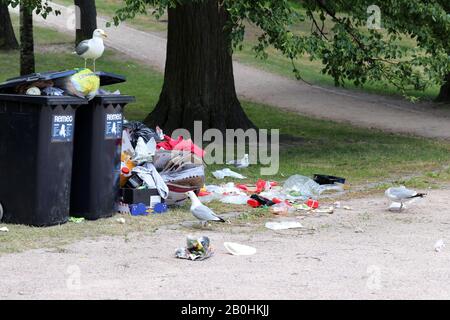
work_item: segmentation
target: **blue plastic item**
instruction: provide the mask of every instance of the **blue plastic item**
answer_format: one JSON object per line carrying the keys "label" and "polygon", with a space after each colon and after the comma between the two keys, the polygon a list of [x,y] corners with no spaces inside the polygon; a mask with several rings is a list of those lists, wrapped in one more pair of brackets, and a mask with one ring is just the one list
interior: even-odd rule
{"label": "blue plastic item", "polygon": [[154,207],[154,213],[160,214],[164,213],[168,211],[168,207],[166,203],[157,203]]}
{"label": "blue plastic item", "polygon": [[133,204],[129,206],[131,215],[135,216],[146,215],[148,214],[147,208],[145,204],[141,203],[137,204]]}

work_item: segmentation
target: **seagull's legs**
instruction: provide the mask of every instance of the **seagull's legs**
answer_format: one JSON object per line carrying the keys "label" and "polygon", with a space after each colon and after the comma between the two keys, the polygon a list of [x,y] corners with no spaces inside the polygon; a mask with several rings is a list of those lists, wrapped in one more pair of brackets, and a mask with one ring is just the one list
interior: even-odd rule
{"label": "seagull's legs", "polygon": [[93,59],[93,62],[94,72],[96,72],[96,59]]}
{"label": "seagull's legs", "polygon": [[85,59],[85,70],[87,67],[87,59]]}
{"label": "seagull's legs", "polygon": [[401,202],[400,213],[402,211],[404,206],[403,202]]}

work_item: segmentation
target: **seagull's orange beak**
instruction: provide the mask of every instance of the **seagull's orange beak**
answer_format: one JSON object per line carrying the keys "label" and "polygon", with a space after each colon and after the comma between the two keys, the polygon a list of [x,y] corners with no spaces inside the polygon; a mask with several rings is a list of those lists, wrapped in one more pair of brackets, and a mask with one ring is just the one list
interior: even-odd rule
{"label": "seagull's orange beak", "polygon": [[106,33],[104,32],[102,32],[102,36],[105,38],[107,38],[108,37]]}

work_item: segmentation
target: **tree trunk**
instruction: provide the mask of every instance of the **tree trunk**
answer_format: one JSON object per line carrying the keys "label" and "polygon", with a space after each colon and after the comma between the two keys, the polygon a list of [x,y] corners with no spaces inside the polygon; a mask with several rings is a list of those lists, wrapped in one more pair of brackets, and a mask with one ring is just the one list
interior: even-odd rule
{"label": "tree trunk", "polygon": [[202,3],[192,3],[168,9],[169,18],[167,50],[164,85],[158,102],[153,112],[148,115],[144,122],[151,127],[158,125],[168,133],[178,128],[184,128],[193,133],[194,121],[202,121],[203,130],[210,128],[215,128],[220,130],[241,128],[245,130],[254,126],[242,109],[235,90],[232,60],[231,42],[228,31],[223,30],[229,16],[224,8],[220,7],[217,0],[209,0]]}
{"label": "tree trunk", "polygon": [[97,30],[97,14],[95,0],[75,0],[74,3],[80,10],[76,13],[80,15],[77,18],[77,20],[80,21],[80,26],[77,25],[76,36],[76,44],[79,44],[81,41],[92,38],[93,33],[96,28]]}
{"label": "tree trunk", "polygon": [[24,0],[20,7],[20,43],[21,41],[20,50],[20,71],[22,75],[30,74],[35,72],[34,40],[33,35],[33,10],[28,7],[27,8],[28,2]]}
{"label": "tree trunk", "polygon": [[445,79],[445,83],[441,86],[439,96],[438,94],[437,101],[440,102],[450,102],[450,74],[448,74]]}
{"label": "tree trunk", "polygon": [[14,50],[19,48],[19,46],[15,35],[7,5],[0,1],[0,50]]}

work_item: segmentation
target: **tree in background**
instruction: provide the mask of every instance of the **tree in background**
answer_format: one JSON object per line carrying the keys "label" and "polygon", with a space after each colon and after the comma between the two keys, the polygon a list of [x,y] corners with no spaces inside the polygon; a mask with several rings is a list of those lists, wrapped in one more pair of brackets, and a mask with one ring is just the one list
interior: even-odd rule
{"label": "tree in background", "polygon": [[[398,41],[404,38],[409,38],[415,41],[420,48],[422,52],[418,51],[417,64],[421,64],[426,67],[431,65],[425,61],[421,63],[420,59],[435,59],[439,56],[443,63],[439,65],[435,63],[431,64],[435,70],[427,70],[427,72],[433,72],[446,75],[438,83],[442,84],[437,101],[450,101],[450,71],[449,67],[450,45],[450,1],[446,0],[422,1],[376,0],[367,0],[365,1],[360,1],[363,5],[358,7],[361,9],[360,15],[369,5],[376,5],[380,10],[382,26],[388,34],[396,36]],[[356,10],[352,2],[345,6],[340,6],[342,12],[351,13]]]}
{"label": "tree in background", "polygon": [[[348,1],[306,0],[300,1],[303,11],[295,10],[292,1],[282,0],[126,0],[123,8],[117,11],[114,23],[133,18],[138,14],[146,14],[149,7],[154,8],[154,15],[161,16],[168,8],[169,21],[166,65],[164,83],[158,104],[145,120],[149,126],[159,125],[168,132],[178,128],[192,129],[194,120],[203,120],[203,129],[216,128],[221,130],[241,128],[246,129],[253,126],[243,111],[236,96],[233,77],[232,56],[233,49],[239,48],[244,38],[246,23],[256,25],[260,30],[257,44],[253,49],[258,57],[267,57],[266,50],[270,45],[292,60],[294,73],[301,80],[301,68],[297,68],[294,62],[298,57],[306,55],[313,59],[321,60],[324,65],[322,72],[331,75],[337,85],[342,85],[348,80],[360,86],[370,80],[379,81],[388,81],[406,95],[408,89],[421,89],[442,79],[449,69],[448,56],[444,50],[436,46],[432,54],[403,46],[398,41],[401,30],[390,28],[382,31],[367,28],[367,1],[361,0]],[[450,22],[443,19],[444,9],[434,0],[432,6],[419,0],[392,0],[400,23],[406,27],[419,28],[436,16],[448,29]],[[306,34],[291,32],[291,25],[304,20],[311,22],[311,32]],[[416,27],[417,20],[405,14],[404,7],[422,13],[424,17]],[[329,30],[324,29],[325,21],[332,21]]]}
{"label": "tree in background", "polygon": [[20,48],[16,38],[12,24],[11,19],[8,8],[8,6],[4,0],[0,0],[0,50],[14,50]]}
{"label": "tree in background", "polygon": [[80,19],[80,24],[79,29],[77,25],[76,36],[76,44],[79,44],[81,41],[92,38],[93,33],[96,28],[97,30],[97,14],[95,0],[75,0],[74,3],[79,9]]}
{"label": "tree in background", "polygon": [[34,40],[33,31],[33,12],[45,18],[53,11],[57,16],[60,12],[56,10],[54,11],[49,5],[47,1],[37,0],[0,0],[8,6],[10,5],[14,7],[20,6],[20,12],[19,16],[20,24],[20,69],[21,75],[24,75],[35,72]]}
{"label": "tree in background", "polygon": [[20,74],[24,75],[36,72],[35,71],[35,62],[34,47],[33,24],[33,9],[26,0],[22,0],[22,2],[20,5],[20,44]]}

